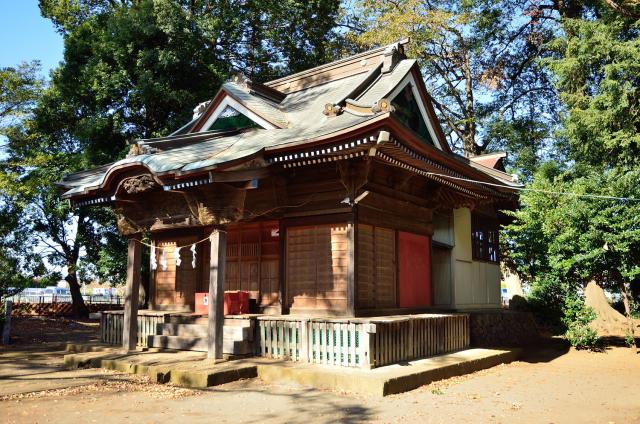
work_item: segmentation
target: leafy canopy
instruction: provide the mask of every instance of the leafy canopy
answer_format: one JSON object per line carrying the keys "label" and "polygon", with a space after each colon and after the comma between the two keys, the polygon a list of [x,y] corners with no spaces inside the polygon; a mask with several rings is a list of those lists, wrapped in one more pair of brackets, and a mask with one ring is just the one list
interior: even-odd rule
{"label": "leafy canopy", "polygon": [[362,32],[358,40],[365,45],[382,45],[408,37],[411,41],[408,46],[410,56],[418,59],[428,89],[434,99],[436,109],[454,147],[468,156],[507,147],[517,158],[519,149],[524,149],[522,161],[517,163],[520,169],[530,170],[536,163],[551,134],[557,119],[557,104],[555,92],[548,70],[540,65],[537,60],[547,55],[546,43],[553,38],[556,25],[539,9],[536,2],[470,0],[440,1],[409,0],[402,2],[361,0],[355,9]]}

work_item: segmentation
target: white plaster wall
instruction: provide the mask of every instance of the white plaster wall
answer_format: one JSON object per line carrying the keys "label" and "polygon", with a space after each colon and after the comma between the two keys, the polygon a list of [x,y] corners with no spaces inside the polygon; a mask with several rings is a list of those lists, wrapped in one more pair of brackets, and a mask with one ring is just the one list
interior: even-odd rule
{"label": "white plaster wall", "polygon": [[452,253],[452,279],[453,293],[451,306],[456,309],[472,309],[499,308],[501,304],[500,293],[500,285],[501,275],[499,265],[485,262],[473,261],[472,256],[471,229],[471,211],[467,208],[461,208],[453,210],[454,246]]}

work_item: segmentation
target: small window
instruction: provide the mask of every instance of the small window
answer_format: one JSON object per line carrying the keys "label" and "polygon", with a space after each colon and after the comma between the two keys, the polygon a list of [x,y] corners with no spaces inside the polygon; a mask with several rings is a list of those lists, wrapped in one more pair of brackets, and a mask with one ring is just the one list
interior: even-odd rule
{"label": "small window", "polygon": [[407,84],[401,92],[392,100],[392,104],[395,110],[395,114],[400,120],[403,123],[431,145],[435,145],[429,132],[428,127],[423,117],[419,106],[414,96],[411,84]]}
{"label": "small window", "polygon": [[259,128],[259,125],[249,118],[232,107],[228,105],[220,114],[208,130],[221,130],[238,129]]}
{"label": "small window", "polygon": [[478,215],[473,215],[472,220],[472,252],[473,260],[484,261],[494,263],[498,263],[499,259],[499,253],[498,224],[497,220],[491,218]]}

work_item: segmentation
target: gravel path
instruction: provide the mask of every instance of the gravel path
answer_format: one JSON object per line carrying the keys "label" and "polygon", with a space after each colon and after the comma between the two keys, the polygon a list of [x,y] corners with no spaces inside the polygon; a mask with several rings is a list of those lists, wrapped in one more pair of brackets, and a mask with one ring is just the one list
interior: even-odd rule
{"label": "gravel path", "polygon": [[630,349],[613,347],[602,353],[569,350],[559,344],[530,352],[520,361],[429,385],[405,394],[379,398],[323,391],[288,385],[269,385],[257,380],[241,381],[202,391],[152,384],[143,378],[98,370],[66,371],[61,366],[62,351],[37,350],[33,347],[0,351],[0,415],[5,423],[42,423],[97,422],[101,424],[129,422],[150,423],[178,422],[257,423],[328,423],[332,422],[443,423],[640,423],[640,355],[633,355]]}

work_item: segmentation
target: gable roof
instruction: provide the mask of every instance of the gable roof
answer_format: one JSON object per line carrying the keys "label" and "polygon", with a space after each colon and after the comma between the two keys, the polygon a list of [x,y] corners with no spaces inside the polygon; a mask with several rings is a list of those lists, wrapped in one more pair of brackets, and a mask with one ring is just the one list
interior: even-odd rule
{"label": "gable roof", "polygon": [[397,49],[401,49],[408,43],[409,39],[405,39],[387,46],[383,46],[345,58],[338,60],[307,70],[287,76],[268,82],[265,85],[286,94],[304,90],[333,81],[365,73],[378,66],[386,53],[393,48]]}
{"label": "gable roof", "polygon": [[244,84],[237,79],[233,81],[225,82],[220,89],[212,101],[208,104],[203,112],[195,118],[195,122],[189,132],[203,131],[207,129],[206,125],[212,123],[210,119],[219,108],[225,104],[225,100],[231,99],[270,124],[277,128],[286,128],[288,123],[277,102],[272,99],[254,93],[248,84]]}
{"label": "gable roof", "polygon": [[[416,62],[403,56],[403,41],[321,66],[264,84],[257,84],[238,75],[223,85],[212,100],[197,107],[195,118],[167,137],[135,141],[129,157],[94,170],[65,177],[61,184],[66,190],[63,196],[67,198],[94,196],[107,192],[110,182],[126,169],[143,168],[168,185],[191,178],[200,178],[207,173],[221,171],[242,163],[258,159],[262,166],[268,166],[279,158],[313,157],[325,153],[325,149],[315,147],[336,143],[326,154],[359,148],[361,140],[367,139],[366,144],[376,143],[377,134],[389,127],[404,133],[405,138],[415,139],[417,144],[426,144],[417,134],[393,117],[393,109],[388,100],[402,84],[411,83],[417,94],[436,146],[425,150],[425,154],[433,155],[439,150],[438,160],[453,156],[442,132]],[[261,128],[212,131],[208,129],[224,105],[231,105],[260,124]],[[481,174],[466,161],[462,165],[460,161],[450,161],[450,165],[462,172],[493,179],[501,179],[499,171]],[[288,156],[281,152],[293,152],[297,149],[302,151]]]}
{"label": "gable roof", "polygon": [[495,152],[472,157],[469,159],[473,162],[489,168],[496,169],[501,171],[505,171],[504,160],[507,156],[506,152]]}

